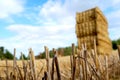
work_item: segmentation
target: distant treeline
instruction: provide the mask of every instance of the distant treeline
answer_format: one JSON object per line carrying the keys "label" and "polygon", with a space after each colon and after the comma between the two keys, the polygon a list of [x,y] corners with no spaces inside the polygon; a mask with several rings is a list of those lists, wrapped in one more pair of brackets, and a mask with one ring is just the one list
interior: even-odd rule
{"label": "distant treeline", "polygon": [[[63,53],[59,55],[65,56],[70,55],[72,51],[72,49],[70,45],[69,47],[61,48],[59,48],[57,49],[58,53],[61,51],[62,48],[63,52]],[[120,45],[120,38],[116,40],[113,40],[112,43],[112,47],[115,51],[117,49],[117,45]],[[35,57],[39,59],[41,58],[45,58],[45,52],[44,52],[40,53],[40,54]],[[51,50],[48,52],[50,53],[50,57],[53,57],[53,51]]]}
{"label": "distant treeline", "polygon": [[0,58],[1,60],[6,59],[7,59],[11,60],[15,57],[11,54],[12,53],[3,47],[0,47]]}
{"label": "distant treeline", "polygon": [[[0,58],[1,60],[6,59],[12,60],[14,57],[12,53],[8,50],[3,47],[0,47]],[[59,48],[57,49],[58,53],[59,54],[63,56],[66,56],[71,54],[72,50],[71,46],[67,46],[69,47]],[[116,40],[113,40],[112,43],[112,47],[114,50],[117,49],[117,45],[120,45],[120,38]],[[39,55],[35,56],[38,60],[39,59],[41,58],[41,59],[45,58],[45,52],[41,52]],[[52,50],[49,51],[50,57],[54,57],[52,56],[54,55]],[[23,53],[23,58],[26,60],[29,59],[27,55],[26,57]],[[19,58],[20,60],[22,57],[21,55]]]}
{"label": "distant treeline", "polygon": [[[7,49],[3,48],[5,47],[0,47],[0,60],[6,60],[4,59],[13,60],[14,59],[14,55]],[[23,53],[23,57],[26,61],[28,58],[29,57],[26,57]],[[20,56],[19,59],[22,59],[22,56]],[[17,59],[17,58],[16,57],[16,59]]]}
{"label": "distant treeline", "polygon": [[116,40],[113,40],[112,43],[112,47],[114,50],[117,49],[117,45],[120,45],[120,38]]}
{"label": "distant treeline", "polygon": [[[61,48],[56,49],[59,56],[60,55],[65,56],[70,55],[72,51],[72,47],[70,45],[69,47]],[[41,52],[40,54],[36,56],[37,59],[41,59],[39,58],[44,59],[45,57],[45,52]],[[49,56],[52,58],[54,55],[53,51],[51,49],[49,52]]]}

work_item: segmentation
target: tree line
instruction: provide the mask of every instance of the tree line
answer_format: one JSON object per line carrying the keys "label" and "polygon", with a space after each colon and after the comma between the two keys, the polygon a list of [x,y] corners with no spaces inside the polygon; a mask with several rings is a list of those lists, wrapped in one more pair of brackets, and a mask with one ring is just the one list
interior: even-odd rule
{"label": "tree line", "polygon": [[[6,60],[4,59],[13,60],[14,59],[14,55],[7,49],[6,50],[3,46],[1,47],[0,48],[0,60]],[[26,54],[23,54],[23,58],[26,60],[29,58],[24,55]],[[20,56],[19,59],[22,59],[22,56]],[[17,58],[16,57],[16,59],[17,59]]]}
{"label": "tree line", "polygon": [[[0,58],[1,60],[6,59],[12,60],[14,57],[12,53],[7,49],[3,48],[5,47],[0,47]],[[72,50],[71,46],[67,46],[69,47],[59,48],[57,49],[58,53],[63,56],[66,56],[71,54]],[[113,40],[112,43],[112,47],[115,51],[117,49],[117,45],[120,45],[120,38],[116,40]],[[45,58],[45,52],[41,52],[39,55],[35,56],[38,60],[39,59],[41,58],[41,59]],[[51,59],[53,56],[54,55],[52,50],[49,51],[49,52]],[[24,53],[23,56],[23,58],[26,60],[30,58],[27,56],[26,57]],[[22,56],[20,56],[19,59],[22,59]],[[61,53],[62,51],[62,55]],[[76,47],[77,47],[77,46],[76,45]]]}
{"label": "tree line", "polygon": [[[59,55],[66,56],[70,55],[72,51],[72,47],[70,46],[67,47],[55,49],[59,52],[57,52],[58,54]],[[40,54],[36,56],[37,59],[41,59],[39,58],[44,59],[45,57],[45,52],[41,52]],[[52,58],[54,55],[53,50],[50,50],[49,52],[49,56]]]}
{"label": "tree line", "polygon": [[12,53],[11,55],[11,52],[3,47],[0,47],[0,58],[1,60],[6,59],[12,60],[14,57]]}
{"label": "tree line", "polygon": [[[72,51],[72,47],[71,46],[67,46],[69,47],[62,48],[64,53],[61,55],[65,56],[70,55]],[[120,45],[120,38],[116,40],[113,40],[112,43],[112,47],[115,51],[117,49],[117,45]],[[40,54],[35,57],[39,59],[41,58],[45,58],[45,52],[44,52],[40,53]],[[50,57],[53,57],[53,51],[51,50],[48,52],[50,53]],[[58,54],[61,48],[59,48],[58,49],[57,48]],[[76,45],[76,47],[77,47],[77,46]]]}
{"label": "tree line", "polygon": [[112,43],[112,47],[115,51],[117,49],[117,45],[120,45],[120,38],[116,40],[113,40]]}

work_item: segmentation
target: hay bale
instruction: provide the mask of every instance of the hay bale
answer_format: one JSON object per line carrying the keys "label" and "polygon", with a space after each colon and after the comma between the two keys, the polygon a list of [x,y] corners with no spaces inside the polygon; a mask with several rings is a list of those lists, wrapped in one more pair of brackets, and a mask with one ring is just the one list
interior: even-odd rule
{"label": "hay bale", "polygon": [[78,40],[77,38],[78,42],[78,48],[81,49],[82,49],[81,46],[82,44],[86,43],[87,48],[89,49],[93,49],[94,47],[94,39],[96,39],[97,52],[100,54],[106,54],[111,53],[112,49],[112,46],[111,41],[109,37],[108,28],[108,24],[106,19],[101,10],[97,7],[80,13],[76,13],[76,33]]}
{"label": "hay bale", "polygon": [[101,35],[99,34],[97,34],[97,38],[98,42],[101,41],[110,45],[111,47],[111,42],[109,38]]}

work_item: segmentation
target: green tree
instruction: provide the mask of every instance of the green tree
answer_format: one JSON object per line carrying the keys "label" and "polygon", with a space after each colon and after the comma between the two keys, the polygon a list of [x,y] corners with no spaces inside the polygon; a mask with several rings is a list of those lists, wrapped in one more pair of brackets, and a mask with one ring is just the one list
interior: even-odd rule
{"label": "green tree", "polygon": [[[46,57],[45,52],[41,52],[43,53],[40,53],[40,55],[36,57],[39,58],[44,59]],[[54,55],[53,51],[51,49],[49,52],[49,56],[52,58]]]}
{"label": "green tree", "polygon": [[70,55],[72,51],[72,47],[65,47],[64,50],[64,56]]}
{"label": "green tree", "polygon": [[4,46],[0,47],[0,50],[3,54],[4,52],[4,47],[2,47]]}
{"label": "green tree", "polygon": [[40,58],[43,59],[45,58],[45,52],[41,53],[40,54]]}
{"label": "green tree", "polygon": [[0,47],[0,59],[2,59],[3,61],[4,57],[4,47]]}
{"label": "green tree", "polygon": [[4,59],[4,55],[0,50],[0,59],[3,60]]}
{"label": "green tree", "polygon": [[112,43],[112,47],[114,50],[117,49],[117,45],[120,45],[120,38],[116,40],[113,40]]}
{"label": "green tree", "polygon": [[53,51],[51,51],[53,50],[49,51],[49,56],[52,58],[54,55]]}
{"label": "green tree", "polygon": [[6,48],[4,55],[5,58],[8,59],[12,60],[14,57]]}
{"label": "green tree", "polygon": [[[23,58],[24,60],[28,60],[28,57],[25,56],[25,54],[23,54]],[[20,57],[20,61],[22,58],[22,54]]]}
{"label": "green tree", "polygon": [[120,38],[117,40],[117,44],[120,45]]}

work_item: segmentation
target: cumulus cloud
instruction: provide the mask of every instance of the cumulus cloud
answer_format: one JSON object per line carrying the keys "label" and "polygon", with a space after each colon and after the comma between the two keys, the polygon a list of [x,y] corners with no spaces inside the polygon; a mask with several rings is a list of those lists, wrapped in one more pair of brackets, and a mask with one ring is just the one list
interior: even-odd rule
{"label": "cumulus cloud", "polygon": [[24,3],[20,1],[22,0],[6,0],[8,1],[4,0],[0,0],[0,11],[1,9],[0,14],[0,19],[2,19],[10,17],[10,16],[15,14],[15,15],[22,12],[24,9],[23,4]]}
{"label": "cumulus cloud", "polygon": [[[40,17],[39,22],[46,25],[49,23],[56,24],[74,24],[75,22],[75,15],[77,11],[82,11],[88,9],[92,7],[94,7],[96,6],[92,4],[96,4],[96,0],[95,2],[88,1],[76,0],[65,0],[64,2],[59,0],[54,0],[56,1],[50,0],[48,0],[44,5],[39,8],[40,11],[39,14]],[[86,6],[85,5],[85,4],[90,4]]]}
{"label": "cumulus cloud", "polygon": [[[36,26],[26,25],[15,24],[11,25],[5,28],[8,30],[16,34],[12,37],[6,39],[2,39],[0,42],[2,46],[3,45],[7,48],[11,50],[13,50],[10,48],[14,48],[14,47],[18,49],[18,51],[21,51],[28,50],[28,48],[32,47],[35,51],[36,54],[38,54],[38,52],[42,52],[45,45],[49,47],[50,49],[54,48],[67,46],[71,45],[72,42],[76,43],[76,37],[74,31],[75,31],[73,26],[71,25],[62,25],[56,26],[58,25],[50,26]],[[8,44],[9,42],[9,46]]]}
{"label": "cumulus cloud", "polygon": [[[32,13],[27,12],[23,12],[26,13],[24,18],[26,18],[37,24],[37,26],[32,25],[28,24],[24,25],[25,24],[11,24],[5,28],[10,31],[12,32],[10,33],[15,33],[15,35],[11,37],[5,39],[1,39],[0,41],[2,45],[6,45],[4,46],[11,50],[15,47],[19,49],[19,51],[29,50],[27,49],[30,47],[32,47],[36,52],[36,54],[44,49],[43,46],[46,45],[51,49],[52,48],[62,47],[70,45],[72,43],[76,43],[77,41],[77,39],[75,33],[75,18],[76,12],[81,12],[94,7],[98,6],[104,13],[108,20],[109,26],[110,39],[116,39],[120,37],[119,35],[120,33],[118,30],[119,30],[119,17],[120,9],[119,5],[120,1],[118,0],[103,0],[105,1],[101,0],[78,0],[48,0],[47,2],[40,6],[40,5],[34,7],[35,11],[39,12],[38,13],[30,12]],[[3,6],[8,4],[4,2],[4,1],[1,2],[5,4],[4,5],[0,3],[0,10],[2,7],[5,8],[5,11],[1,12],[0,13],[0,18],[4,18],[14,14],[20,13],[20,12],[24,11],[23,5],[24,4],[17,0],[9,0],[12,2],[8,5],[8,9],[6,9],[7,8]],[[116,35],[118,36],[113,36]],[[9,10],[10,9],[12,10]],[[8,45],[9,44],[11,45]]]}
{"label": "cumulus cloud", "polygon": [[110,38],[113,40],[115,40],[119,38],[120,38],[120,32],[119,34],[120,27],[116,26],[115,27],[117,28],[109,28],[109,32],[112,32],[110,34]]}
{"label": "cumulus cloud", "polygon": [[[56,1],[50,0],[48,0],[44,5],[40,7],[40,10],[39,15],[41,20],[38,20],[42,23],[46,25],[60,24],[70,24],[74,25],[76,24],[75,22],[75,18],[76,12],[81,12],[94,7],[98,6],[102,11],[106,17],[108,21],[109,25],[109,28],[113,28],[114,26],[114,31],[111,32],[111,29],[109,32],[111,37],[112,33],[111,35],[112,32],[113,34],[116,29],[117,33],[119,33],[119,31],[117,31],[117,28],[120,24],[119,25],[120,17],[119,19],[120,9],[119,5],[120,1],[119,0],[115,0],[111,1],[107,0],[106,1],[96,0],[91,1],[89,0],[66,0],[63,2],[59,0],[54,0]],[[113,35],[111,38],[111,39],[115,39]],[[119,36],[117,37],[116,38],[117,40],[120,36]],[[49,22],[50,23],[52,24],[48,24]]]}

